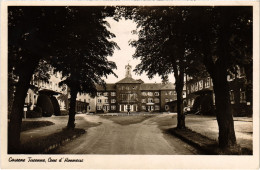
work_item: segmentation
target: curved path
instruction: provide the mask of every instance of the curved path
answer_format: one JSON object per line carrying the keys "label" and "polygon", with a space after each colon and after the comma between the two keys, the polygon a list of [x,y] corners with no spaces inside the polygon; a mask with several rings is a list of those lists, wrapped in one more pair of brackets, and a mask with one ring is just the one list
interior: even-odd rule
{"label": "curved path", "polygon": [[[151,118],[137,124],[125,125],[121,125],[117,124],[110,120],[105,119],[98,116],[91,116],[89,115],[84,118],[92,122],[102,122],[102,124],[98,126],[89,128],[86,134],[58,148],[54,153],[71,154],[142,154],[173,155],[173,154],[186,155],[196,154],[199,152],[197,150],[173,136],[164,133],[158,128],[157,123],[152,120],[156,118]],[[168,115],[158,115],[161,116],[170,116]]]}

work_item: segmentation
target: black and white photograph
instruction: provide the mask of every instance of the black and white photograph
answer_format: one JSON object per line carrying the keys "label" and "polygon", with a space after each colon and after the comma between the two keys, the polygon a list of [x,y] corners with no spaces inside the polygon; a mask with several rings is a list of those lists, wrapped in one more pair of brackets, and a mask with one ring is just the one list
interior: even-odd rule
{"label": "black and white photograph", "polygon": [[70,3],[65,1],[53,3],[2,3],[1,24],[1,167],[6,168],[82,168],[86,169],[91,168],[157,168],[224,168],[229,169],[236,168],[259,169],[259,163],[259,1],[219,3],[158,3],[138,2],[120,3],[115,1]]}

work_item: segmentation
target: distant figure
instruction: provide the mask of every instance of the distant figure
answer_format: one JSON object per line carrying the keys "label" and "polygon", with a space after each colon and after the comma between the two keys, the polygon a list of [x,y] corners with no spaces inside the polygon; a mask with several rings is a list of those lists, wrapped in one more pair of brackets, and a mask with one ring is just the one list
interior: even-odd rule
{"label": "distant figure", "polygon": [[130,106],[128,104],[127,111],[128,116],[130,113]]}

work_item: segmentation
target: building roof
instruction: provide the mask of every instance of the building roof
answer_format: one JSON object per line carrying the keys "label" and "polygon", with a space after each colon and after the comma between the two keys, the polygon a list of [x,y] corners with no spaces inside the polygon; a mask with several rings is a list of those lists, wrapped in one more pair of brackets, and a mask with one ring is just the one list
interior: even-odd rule
{"label": "building roof", "polygon": [[142,83],[130,77],[126,77],[116,83],[117,84],[138,84]]}
{"label": "building roof", "polygon": [[169,83],[164,85],[161,87],[161,90],[174,90],[175,89],[175,85],[173,83]]}
{"label": "building roof", "polygon": [[140,90],[160,90],[163,85],[159,83],[143,83],[142,85],[141,83]]}
{"label": "building roof", "polygon": [[[106,84],[106,91],[115,91],[116,89],[116,85],[114,84]],[[96,85],[97,92],[98,91],[105,91],[104,87],[100,85]]]}

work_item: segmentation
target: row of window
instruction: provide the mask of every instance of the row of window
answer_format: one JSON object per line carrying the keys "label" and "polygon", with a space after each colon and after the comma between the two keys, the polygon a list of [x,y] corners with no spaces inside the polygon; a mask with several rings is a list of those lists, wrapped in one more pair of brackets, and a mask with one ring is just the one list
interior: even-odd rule
{"label": "row of window", "polygon": [[160,103],[160,99],[158,98],[152,99],[154,98],[149,98],[146,100],[147,99],[142,99],[142,103],[148,103],[146,102],[150,103],[154,103],[152,102],[156,103]]}
{"label": "row of window", "polygon": [[[142,92],[142,96],[158,96],[161,94],[158,92]],[[97,92],[97,96],[109,96],[109,92],[102,92],[104,93],[100,92]],[[176,95],[176,92],[174,91],[167,91],[163,93],[165,93],[165,95]],[[111,94],[111,96],[116,96],[116,92],[110,92]],[[133,95],[138,95],[135,93],[133,93]]]}
{"label": "row of window", "polygon": [[[102,103],[102,99],[97,99],[97,103]],[[111,99],[111,103],[116,103],[116,99]],[[104,103],[109,103],[109,100],[108,99],[104,99]]]}
{"label": "row of window", "polygon": [[[241,91],[241,88],[240,91],[240,103],[246,103],[246,95],[245,91]],[[235,101],[234,92],[232,89],[230,92],[230,98],[231,104],[235,104]]]}
{"label": "row of window", "polygon": [[143,111],[150,110],[155,110],[159,111],[160,110],[160,106],[158,105],[152,106],[148,106],[142,105],[142,109]]}
{"label": "row of window", "polygon": [[137,90],[138,88],[138,86],[122,86],[118,89],[123,90]]}
{"label": "row of window", "polygon": [[[160,103],[160,99],[156,98],[155,99],[151,98],[146,99],[148,100],[144,99],[142,99],[142,103],[148,103],[146,102],[150,103],[154,103],[152,102],[156,103]],[[165,102],[170,102],[174,100],[172,99],[167,99],[166,97]]]}
{"label": "row of window", "polygon": [[116,105],[106,106],[102,106],[98,105],[97,108],[97,110],[108,110],[106,111],[111,110],[116,110]]}
{"label": "row of window", "polygon": [[127,101],[133,101],[137,100],[137,94],[136,93],[132,93],[130,94],[126,93],[124,94],[120,94],[120,100]]}
{"label": "row of window", "polygon": [[[144,103],[154,103],[152,102],[156,103],[160,103],[160,99],[158,98],[153,98],[155,99],[151,98],[147,98],[149,99],[142,99],[141,102]],[[167,99],[166,97],[165,102],[170,102],[174,100],[172,99]],[[109,103],[109,99],[103,99],[104,101],[104,103]],[[102,99],[97,99],[97,103],[102,103]],[[116,103],[116,99],[111,99],[111,103]],[[121,95],[123,95],[122,93]]]}
{"label": "row of window", "polygon": [[38,80],[40,81],[32,81],[32,84],[39,87],[50,89],[52,90],[61,92],[63,89],[59,88],[58,83],[48,82],[50,83],[42,81]]}
{"label": "row of window", "polygon": [[[97,92],[97,96],[108,96],[109,94],[109,92],[103,92],[105,93],[99,92]],[[116,96],[116,92],[111,92],[111,96]]]}
{"label": "row of window", "polygon": [[210,88],[208,87],[212,86],[213,82],[212,84],[212,80],[209,76],[207,79],[201,80],[190,85],[187,89],[187,94],[189,94],[203,89],[204,88]]}
{"label": "row of window", "polygon": [[154,96],[152,95],[157,96],[159,96],[159,92],[153,92],[155,93],[151,92],[142,92],[142,96]]}

